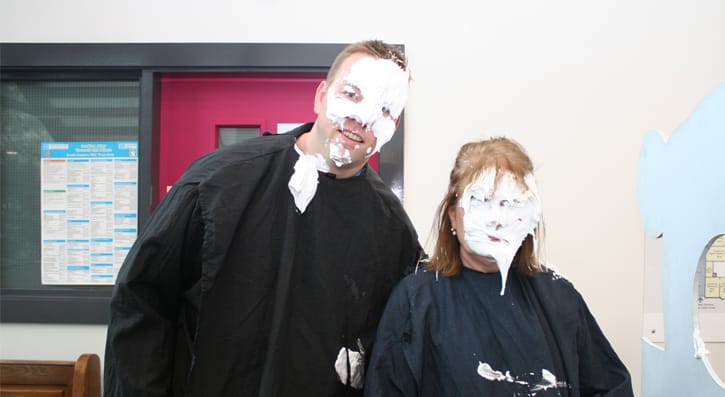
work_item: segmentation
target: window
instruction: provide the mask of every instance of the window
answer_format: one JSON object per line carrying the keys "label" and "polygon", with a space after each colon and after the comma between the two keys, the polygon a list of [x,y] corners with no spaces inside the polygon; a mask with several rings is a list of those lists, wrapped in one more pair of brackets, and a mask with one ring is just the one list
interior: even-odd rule
{"label": "window", "polygon": [[[2,95],[2,139],[0,165],[0,191],[1,211],[0,270],[3,275],[0,284],[3,288],[32,289],[40,288],[41,278],[41,210],[44,206],[41,202],[41,188],[48,183],[41,183],[41,144],[56,142],[93,142],[138,141],[139,121],[139,81],[18,81],[6,80],[1,83]],[[65,278],[59,280],[54,284],[75,283]],[[90,251],[86,250],[82,255],[91,256]],[[51,288],[65,288],[59,285]]]}

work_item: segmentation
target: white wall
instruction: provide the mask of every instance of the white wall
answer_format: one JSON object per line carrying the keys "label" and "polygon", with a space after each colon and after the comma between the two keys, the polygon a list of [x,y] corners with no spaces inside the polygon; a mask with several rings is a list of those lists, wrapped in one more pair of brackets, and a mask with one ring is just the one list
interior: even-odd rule
{"label": "white wall", "polygon": [[[636,166],[643,135],[652,128],[670,134],[710,90],[725,80],[725,5],[719,0],[636,0],[470,1],[452,0],[434,3],[411,1],[369,0],[364,2],[268,0],[182,1],[3,0],[0,4],[0,40],[7,42],[347,42],[374,37],[406,45],[415,79],[406,111],[405,204],[423,240],[427,239],[435,206],[442,195],[455,152],[463,142],[505,133],[525,144],[534,160],[547,223],[548,259],[575,283],[639,386],[644,240],[636,198]],[[2,324],[0,357],[71,358],[84,351],[103,352],[104,327],[15,325]]]}

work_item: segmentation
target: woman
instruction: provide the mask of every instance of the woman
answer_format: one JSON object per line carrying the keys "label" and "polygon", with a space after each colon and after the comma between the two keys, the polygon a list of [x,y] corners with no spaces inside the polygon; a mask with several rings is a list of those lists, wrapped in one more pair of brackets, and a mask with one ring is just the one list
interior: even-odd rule
{"label": "woman", "polygon": [[369,396],[633,396],[629,373],[602,333],[582,298],[571,283],[538,262],[536,237],[541,229],[541,209],[534,182],[532,162],[519,144],[507,138],[496,138],[467,144],[460,149],[450,176],[448,191],[438,209],[436,220],[438,237],[434,252],[425,270],[418,270],[401,281],[391,296],[379,327],[366,379],[365,392]]}

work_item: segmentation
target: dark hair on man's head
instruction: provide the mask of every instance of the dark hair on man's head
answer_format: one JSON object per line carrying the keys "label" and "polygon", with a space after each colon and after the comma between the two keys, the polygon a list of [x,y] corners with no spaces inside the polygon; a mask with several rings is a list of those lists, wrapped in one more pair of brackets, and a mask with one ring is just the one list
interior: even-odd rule
{"label": "dark hair on man's head", "polygon": [[332,83],[335,78],[338,71],[343,62],[351,55],[357,53],[365,53],[379,59],[387,59],[392,61],[403,70],[407,71],[408,61],[402,50],[395,46],[383,42],[379,40],[368,40],[351,44],[346,47],[337,55],[330,68],[327,75],[327,82]]}

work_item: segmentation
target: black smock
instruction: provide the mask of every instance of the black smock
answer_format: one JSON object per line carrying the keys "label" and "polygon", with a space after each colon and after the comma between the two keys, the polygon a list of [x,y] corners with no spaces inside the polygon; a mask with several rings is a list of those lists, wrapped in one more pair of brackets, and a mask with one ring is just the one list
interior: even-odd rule
{"label": "black smock", "polygon": [[504,296],[500,295],[500,273],[481,273],[464,267],[459,275],[447,277],[420,270],[406,277],[393,292],[381,320],[366,380],[365,396],[492,396],[496,397],[551,396],[633,396],[631,380],[628,372],[604,336],[580,295],[570,282],[549,270],[525,277],[511,270]]}
{"label": "black smock", "polygon": [[355,396],[363,393],[342,382],[333,366],[341,348],[370,353],[374,334],[390,290],[416,263],[420,249],[415,232],[398,199],[371,169],[359,176],[338,180],[321,174],[315,196],[303,214],[297,210],[287,185],[298,157],[294,147],[296,137],[312,128],[309,123],[288,134],[256,138],[215,151],[194,162],[158,207],[128,255],[120,271],[113,294],[105,360],[104,389],[105,396]]}

